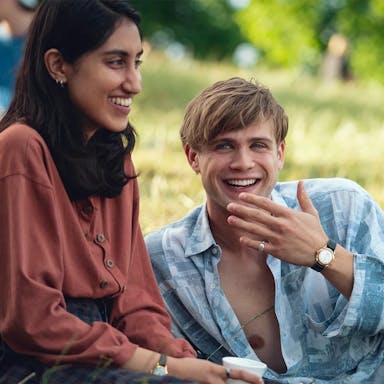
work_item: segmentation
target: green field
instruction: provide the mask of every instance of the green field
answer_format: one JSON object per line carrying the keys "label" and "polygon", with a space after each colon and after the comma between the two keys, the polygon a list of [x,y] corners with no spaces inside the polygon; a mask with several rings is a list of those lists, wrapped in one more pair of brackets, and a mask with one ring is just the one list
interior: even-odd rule
{"label": "green field", "polygon": [[356,81],[346,84],[324,84],[319,80],[298,71],[294,72],[273,71],[258,67],[252,70],[239,69],[223,63],[204,63],[192,61],[170,62],[158,53],[152,52],[146,57],[142,67],[143,81],[143,93],[136,98],[131,119],[138,133],[138,142],[133,155],[137,170],[140,174],[141,210],[140,218],[144,234],[150,231],[179,218],[205,199],[199,179],[189,167],[182,151],[178,133],[185,107],[189,100],[202,89],[215,81],[235,76],[241,76],[247,79],[254,78],[270,88],[289,115],[290,127],[287,139],[285,168],[281,174],[280,180],[316,177],[345,177],[355,180],[368,190],[384,208],[384,177],[381,169],[384,150],[384,87],[376,84],[360,84]]}

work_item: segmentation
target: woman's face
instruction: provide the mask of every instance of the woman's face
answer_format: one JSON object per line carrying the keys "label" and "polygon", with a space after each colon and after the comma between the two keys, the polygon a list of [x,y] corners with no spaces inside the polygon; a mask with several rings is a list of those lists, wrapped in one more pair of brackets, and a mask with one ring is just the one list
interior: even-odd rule
{"label": "woman's face", "polygon": [[66,83],[70,98],[82,115],[84,136],[88,140],[98,129],[102,128],[115,132],[120,132],[126,128],[129,114],[134,96],[141,91],[141,75],[139,69],[140,59],[143,52],[141,39],[137,26],[128,19],[124,19],[117,27],[114,32],[102,46],[81,56],[74,64],[65,63]]}

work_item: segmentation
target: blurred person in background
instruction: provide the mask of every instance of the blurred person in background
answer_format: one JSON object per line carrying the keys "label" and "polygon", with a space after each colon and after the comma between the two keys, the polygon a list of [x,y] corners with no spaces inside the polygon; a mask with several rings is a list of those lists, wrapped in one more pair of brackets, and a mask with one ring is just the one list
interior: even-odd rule
{"label": "blurred person in background", "polygon": [[131,156],[135,143],[135,131],[128,119],[135,96],[141,92],[140,64],[143,51],[139,17],[126,0],[48,0],[41,3],[32,22],[12,101],[0,123],[0,360],[0,382],[9,384],[20,383],[107,383],[185,383],[190,381],[213,384],[224,384],[228,377],[242,379],[251,384],[262,384],[259,377],[240,370],[227,371],[223,366],[197,359],[195,352],[186,340],[173,338],[170,328],[171,323],[155,279],[138,220],[139,212],[139,198],[137,178]]}
{"label": "blurred person in background", "polygon": [[[365,190],[352,181],[340,178],[277,182],[285,157],[285,140],[288,130],[288,117],[267,88],[240,78],[234,78],[213,84],[193,99],[187,107],[181,130],[181,138],[187,159],[193,171],[200,176],[206,195],[206,202],[179,220],[147,235],[145,239],[162,295],[173,320],[173,334],[188,340],[195,348],[199,357],[218,362],[225,356],[232,355],[264,361],[269,368],[263,376],[266,383],[303,384],[341,384],[384,384],[384,213]],[[323,150],[333,150],[331,144]]]}
{"label": "blurred person in background", "polygon": [[330,39],[328,43],[327,47],[320,70],[322,79],[325,83],[329,83],[337,81],[348,81],[353,79],[349,64],[349,53],[348,40],[344,35],[340,34],[333,34]]}
{"label": "blurred person in background", "polygon": [[0,34],[0,115],[5,111],[8,106],[12,96],[16,74],[22,57],[27,30],[33,17],[35,11],[41,0],[0,0],[0,21],[1,25]]}

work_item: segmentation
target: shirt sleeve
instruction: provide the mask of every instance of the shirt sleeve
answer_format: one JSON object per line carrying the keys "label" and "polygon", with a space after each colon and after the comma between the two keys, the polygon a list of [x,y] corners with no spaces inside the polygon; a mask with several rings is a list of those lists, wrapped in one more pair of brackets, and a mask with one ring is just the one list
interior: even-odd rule
{"label": "shirt sleeve", "polygon": [[384,303],[383,299],[384,253],[384,214],[382,210],[370,197],[364,190],[358,190],[355,195],[355,200],[352,204],[349,212],[351,224],[347,230],[346,235],[346,243],[345,247],[351,251],[354,255],[354,284],[352,293],[348,305],[342,333],[348,334],[351,330],[363,335],[370,336],[377,334],[384,330]]}
{"label": "shirt sleeve", "polygon": [[373,336],[384,330],[383,278],[384,274],[384,213],[365,190],[352,181],[345,181],[347,188],[330,195],[332,200],[333,212],[330,216],[333,220],[327,219],[324,225],[326,232],[354,255],[354,283],[352,293],[348,302],[341,294],[335,303],[335,311],[327,321],[329,325],[323,334],[327,336],[346,336],[350,335]]}

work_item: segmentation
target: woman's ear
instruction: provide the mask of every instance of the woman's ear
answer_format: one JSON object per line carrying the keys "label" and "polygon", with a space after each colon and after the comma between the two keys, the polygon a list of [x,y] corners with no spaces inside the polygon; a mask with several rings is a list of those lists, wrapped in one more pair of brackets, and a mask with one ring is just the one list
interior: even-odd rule
{"label": "woman's ear", "polygon": [[48,71],[50,75],[56,82],[62,86],[67,82],[67,79],[65,69],[65,62],[59,50],[55,49],[56,48],[51,48],[45,52],[44,57],[45,64]]}
{"label": "woman's ear", "polygon": [[188,161],[191,167],[197,175],[198,174],[200,173],[199,161],[199,157],[197,152],[191,148],[189,144],[186,144],[184,150],[185,153]]}

